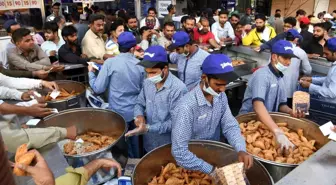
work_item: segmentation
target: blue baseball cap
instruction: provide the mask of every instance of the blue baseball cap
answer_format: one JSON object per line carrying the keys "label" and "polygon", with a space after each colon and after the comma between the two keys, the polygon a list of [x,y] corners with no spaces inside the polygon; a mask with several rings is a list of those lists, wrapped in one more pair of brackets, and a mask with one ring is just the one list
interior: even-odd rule
{"label": "blue baseball cap", "polygon": [[290,34],[295,38],[299,38],[299,40],[302,40],[303,38],[300,34],[296,29],[291,29],[287,31],[287,35]]}
{"label": "blue baseball cap", "polygon": [[223,54],[209,54],[211,55],[207,56],[203,63],[201,68],[203,73],[203,74],[212,75],[213,75],[219,79],[225,80],[228,84],[229,83],[239,78],[239,76],[234,72],[234,68],[232,64],[231,59],[227,56]]}
{"label": "blue baseball cap", "polygon": [[167,53],[165,49],[161,46],[150,46],[144,53],[144,57],[142,61],[137,64],[138,65],[140,65],[146,68],[151,68],[155,66],[156,64],[161,63],[168,63]]}
{"label": "blue baseball cap", "polygon": [[19,24],[15,21],[16,20],[11,19],[9,20],[7,20],[3,25],[3,27],[9,34],[11,30],[10,29],[11,26]]}
{"label": "blue baseball cap", "polygon": [[336,52],[336,37],[334,37],[327,40],[327,47],[330,51],[335,52]]}
{"label": "blue baseball cap", "polygon": [[189,35],[185,32],[183,31],[179,31],[175,33],[172,38],[172,44],[168,46],[168,50],[172,51],[173,50],[179,47],[186,45],[188,42],[189,44],[190,39]]}
{"label": "blue baseball cap", "polygon": [[297,57],[293,52],[293,48],[292,44],[288,41],[284,40],[278,40],[280,41],[275,42],[272,47],[271,53],[274,54],[275,54],[285,57],[289,58],[293,58],[293,57],[297,58]]}
{"label": "blue baseball cap", "polygon": [[120,48],[130,49],[131,48],[135,46],[136,46],[136,39],[134,35],[130,32],[124,32],[120,34],[118,38],[118,43]]}

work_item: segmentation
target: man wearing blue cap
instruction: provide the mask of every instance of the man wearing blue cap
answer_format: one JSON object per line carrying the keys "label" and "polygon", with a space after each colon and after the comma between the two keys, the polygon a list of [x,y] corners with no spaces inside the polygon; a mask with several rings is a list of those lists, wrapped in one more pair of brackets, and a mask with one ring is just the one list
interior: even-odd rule
{"label": "man wearing blue cap", "polygon": [[[88,65],[89,75],[89,83],[94,92],[99,94],[104,92],[108,88],[108,97],[109,109],[121,114],[128,124],[128,129],[134,129],[135,127],[133,119],[134,117],[134,109],[137,98],[141,90],[144,77],[144,69],[136,64],[140,62],[134,55],[136,43],[136,39],[131,32],[124,32],[118,36],[119,51],[122,53],[115,57],[107,59],[99,72],[98,76],[95,75],[93,65]],[[138,137],[134,137],[129,140],[129,157],[139,157]]]}
{"label": "man wearing blue cap", "polygon": [[328,40],[327,43],[324,48],[324,54],[328,60],[329,61],[333,62],[332,66],[329,71],[326,77],[304,77],[300,79],[300,85],[305,88],[309,88],[309,93],[317,95],[322,97],[322,99],[326,99],[329,102],[336,103],[336,39],[335,37]]}
{"label": "man wearing blue cap", "polygon": [[240,114],[243,114],[251,112],[256,112],[261,122],[265,123],[268,128],[273,132],[276,137],[277,142],[281,145],[281,148],[285,148],[294,147],[294,146],[288,139],[283,132],[272,119],[268,112],[282,112],[290,114],[295,117],[302,117],[305,115],[301,112],[294,114],[293,113],[292,109],[287,106],[287,100],[286,87],[283,78],[283,73],[288,69],[291,62],[291,58],[296,57],[293,52],[293,47],[291,43],[284,40],[280,40],[275,43],[272,47],[271,56],[271,61],[269,65],[262,68],[258,70],[253,74],[251,79],[249,80],[247,88],[245,92],[242,108],[240,110]]}
{"label": "man wearing blue cap", "polygon": [[304,74],[305,75],[310,75],[312,71],[312,68],[310,64],[308,56],[305,51],[298,46],[298,43],[302,41],[302,37],[299,32],[295,29],[291,29],[287,31],[286,36],[286,40],[290,42],[292,44],[293,48],[293,52],[297,57],[298,58],[295,57],[291,58],[291,62],[287,70],[283,73],[284,75],[283,79],[284,79],[287,97],[287,105],[292,108],[292,101],[293,93],[296,91],[297,87],[297,82],[299,78],[300,73]]}
{"label": "man wearing blue cap", "polygon": [[175,50],[176,52],[171,53],[169,57],[171,63],[177,64],[178,72],[178,76],[181,81],[187,85],[188,91],[192,89],[200,82],[201,78],[202,72],[200,68],[204,60],[209,54],[209,53],[203,50],[196,45],[194,43],[186,32],[182,31],[178,31],[173,35],[172,44],[168,46],[168,50]]}
{"label": "man wearing blue cap", "polygon": [[214,174],[216,167],[199,158],[188,149],[188,144],[190,140],[195,139],[210,140],[219,141],[220,137],[220,129],[232,147],[238,152],[238,160],[245,163],[245,168],[250,168],[253,163],[253,159],[250,155],[246,153],[246,146],[245,141],[241,134],[240,128],[238,123],[232,114],[228,104],[227,96],[224,92],[225,90],[225,86],[239,77],[234,71],[230,58],[222,54],[210,54],[204,61],[202,65],[202,74],[201,81],[194,89],[184,96],[183,100],[179,103],[176,114],[173,119],[172,138],[172,153],[178,165],[190,170],[200,171],[209,174]]}
{"label": "man wearing blue cap", "polygon": [[136,118],[135,123],[138,127],[138,128],[128,132],[125,136],[130,136],[144,134],[144,147],[146,152],[149,152],[154,149],[165,144],[171,143],[171,138],[172,118],[174,113],[176,113],[175,107],[183,95],[184,95],[188,92],[185,84],[172,74],[169,72],[167,56],[166,50],[161,46],[150,46],[145,52],[143,61],[137,64],[144,67],[147,74],[147,78],[144,82],[143,87],[138,97],[134,110],[134,115]]}

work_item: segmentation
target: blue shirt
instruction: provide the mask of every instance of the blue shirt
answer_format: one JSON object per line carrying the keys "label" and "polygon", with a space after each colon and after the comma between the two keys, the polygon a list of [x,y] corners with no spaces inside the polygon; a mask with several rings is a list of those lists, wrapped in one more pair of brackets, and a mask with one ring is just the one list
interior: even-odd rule
{"label": "blue shirt", "polygon": [[161,89],[157,90],[155,84],[148,80],[145,80],[144,83],[143,88],[138,96],[137,103],[134,109],[134,117],[141,115],[146,116],[146,121],[150,126],[149,132],[144,135],[144,149],[148,152],[158,147],[166,144],[171,143],[171,135],[172,121],[173,113],[176,113],[175,108],[181,97],[188,92],[185,84],[172,74],[170,72],[168,76]]}
{"label": "blue shirt", "polygon": [[202,73],[201,68],[202,64],[205,59],[209,54],[209,53],[199,48],[197,48],[196,52],[192,54],[187,58],[188,57],[175,53],[175,52],[170,54],[169,58],[170,58],[171,63],[176,64],[177,64],[178,74],[179,79],[184,83],[185,83],[189,91],[190,90],[192,89],[200,82]]}
{"label": "blue shirt", "polygon": [[99,94],[104,92],[108,87],[108,97],[109,109],[110,109],[118,113],[128,122],[132,121],[134,118],[134,107],[136,103],[137,98],[141,90],[144,77],[144,68],[140,66],[136,65],[139,61],[133,54],[129,53],[122,53],[115,57],[107,59],[101,69],[97,77],[95,75],[93,72],[89,72],[89,81],[90,85],[94,92]]}
{"label": "blue shirt", "polygon": [[177,113],[173,120],[172,137],[172,153],[178,165],[190,170],[200,171],[208,174],[211,173],[213,166],[205,161],[199,158],[188,149],[188,144],[190,140],[194,139],[219,141],[220,137],[220,129],[230,144],[234,147],[237,152],[242,151],[246,151],[246,146],[244,138],[242,137],[238,122],[233,116],[229,107],[227,97],[225,93],[221,93],[220,96],[214,98],[213,104],[207,101],[201,89],[199,83],[194,89],[184,96],[177,109]]}
{"label": "blue shirt", "polygon": [[316,95],[319,95],[319,97],[328,101],[329,102],[336,103],[336,62],[334,62],[328,73],[326,77],[313,77],[312,79],[312,83],[309,88],[309,92]]}
{"label": "blue shirt", "polygon": [[287,32],[284,32],[277,35],[277,36],[270,40],[265,43],[263,43],[260,47],[260,51],[262,51],[268,49],[270,50],[275,43],[280,40],[284,40],[286,38]]}
{"label": "blue shirt", "polygon": [[259,69],[254,73],[249,81],[244,95],[244,99],[239,114],[243,114],[251,112],[254,112],[253,102],[257,100],[263,102],[266,108],[270,112],[278,112],[280,105],[287,105],[287,101],[286,88],[283,79],[283,75],[281,72],[277,72],[271,64]]}

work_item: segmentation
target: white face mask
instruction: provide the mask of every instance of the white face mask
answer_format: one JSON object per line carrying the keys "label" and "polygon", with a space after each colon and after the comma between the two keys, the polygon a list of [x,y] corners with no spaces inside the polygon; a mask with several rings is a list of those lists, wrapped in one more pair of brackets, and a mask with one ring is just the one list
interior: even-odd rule
{"label": "white face mask", "polygon": [[281,62],[280,64],[280,61],[278,60],[276,65],[275,66],[280,72],[284,73],[288,68],[288,66],[284,66]]}
{"label": "white face mask", "polygon": [[203,89],[204,91],[211,95],[215,97],[218,97],[220,95],[210,87],[210,84],[208,88],[207,89],[204,83]]}
{"label": "white face mask", "polygon": [[148,80],[149,80],[155,84],[156,84],[162,81],[164,79],[161,77],[162,71],[161,73],[152,77],[148,78]]}

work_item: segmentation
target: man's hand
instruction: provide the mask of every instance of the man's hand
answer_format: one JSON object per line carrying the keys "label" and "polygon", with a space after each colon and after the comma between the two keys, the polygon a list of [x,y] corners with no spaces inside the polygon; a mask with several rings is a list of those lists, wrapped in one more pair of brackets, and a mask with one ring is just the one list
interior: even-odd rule
{"label": "man's hand", "polygon": [[52,72],[60,72],[64,71],[65,67],[64,65],[53,65],[51,71]]}
{"label": "man's hand", "polygon": [[39,70],[37,71],[33,71],[33,76],[36,77],[41,78],[39,79],[44,79],[48,77],[49,73],[48,71],[43,70]]}
{"label": "man's hand", "polygon": [[291,142],[290,142],[288,138],[286,136],[281,129],[275,129],[274,134],[277,142],[280,146],[281,150],[286,149],[284,150],[289,150],[289,148],[293,148],[296,146]]}
{"label": "man's hand", "polygon": [[305,81],[301,81],[299,82],[301,86],[301,87],[305,88],[309,88],[311,83],[312,82]]}
{"label": "man's hand", "polygon": [[253,157],[247,153],[242,151],[238,152],[238,160],[239,162],[243,162],[244,164],[245,169],[250,169],[253,165]]}
{"label": "man's hand", "polygon": [[137,136],[135,135],[140,135],[144,134],[148,132],[148,129],[145,123],[141,123],[138,127],[132,130],[127,132],[125,135],[126,137]]}
{"label": "man's hand", "polygon": [[92,161],[84,166],[88,174],[88,177],[91,178],[91,176],[95,173],[101,168],[116,168],[118,172],[118,177],[120,177],[122,173],[122,169],[119,163],[111,159],[100,158],[102,159],[97,159]]}
{"label": "man's hand", "polygon": [[336,126],[335,125],[331,128],[335,133],[336,131]]}
{"label": "man's hand", "polygon": [[301,76],[300,81],[303,81],[312,82],[312,77],[302,77]]}
{"label": "man's hand", "polygon": [[41,118],[49,115],[53,113],[51,108],[46,108],[47,104],[35,104],[30,107],[27,107],[27,115],[35,117],[39,117]]}
{"label": "man's hand", "polygon": [[94,67],[90,64],[89,66],[88,64],[88,71],[91,72],[95,72],[96,71]]}
{"label": "man's hand", "polygon": [[110,169],[111,168],[116,168],[117,170],[118,176],[119,178],[122,174],[122,170],[121,165],[117,162],[111,159],[100,159],[102,164],[102,168],[106,168]]}
{"label": "man's hand", "polygon": [[66,138],[68,139],[75,140],[77,136],[77,127],[74,125],[66,128],[67,132]]}
{"label": "man's hand", "polygon": [[51,51],[50,51],[49,55],[52,56],[56,56],[56,52],[57,51],[53,50]]}
{"label": "man's hand", "polygon": [[259,52],[261,51],[261,48],[260,47],[256,47],[255,46],[254,51]]}
{"label": "man's hand", "polygon": [[29,90],[29,91],[23,93],[21,97],[22,100],[27,101],[31,100],[31,97],[29,96],[34,96],[34,91],[33,90]]}
{"label": "man's hand", "polygon": [[42,81],[42,86],[47,88],[51,90],[58,90],[59,89],[58,85],[54,82]]}
{"label": "man's hand", "polygon": [[15,166],[24,171],[28,173],[33,179],[36,185],[55,185],[55,181],[54,177],[45,160],[40,153],[36,150],[31,150],[30,153],[34,153],[35,155],[36,166],[27,166],[23,164],[15,164]]}
{"label": "man's hand", "polygon": [[298,110],[295,112],[292,111],[294,110],[290,111],[290,115],[295,118],[304,118],[305,117],[305,113],[302,111]]}
{"label": "man's hand", "polygon": [[134,122],[137,127],[141,125],[141,124],[145,124],[146,122],[145,118],[143,117],[145,116],[140,115],[136,117],[134,121]]}
{"label": "man's hand", "polygon": [[80,58],[81,57],[83,59],[87,59],[89,57],[85,54],[81,54]]}
{"label": "man's hand", "polygon": [[143,32],[142,36],[142,40],[148,40],[149,38],[150,33],[151,35],[151,31],[149,30],[147,30]]}
{"label": "man's hand", "polygon": [[137,58],[141,58],[141,60],[144,56],[144,51],[138,52],[140,51],[135,50],[134,53],[134,54]]}

